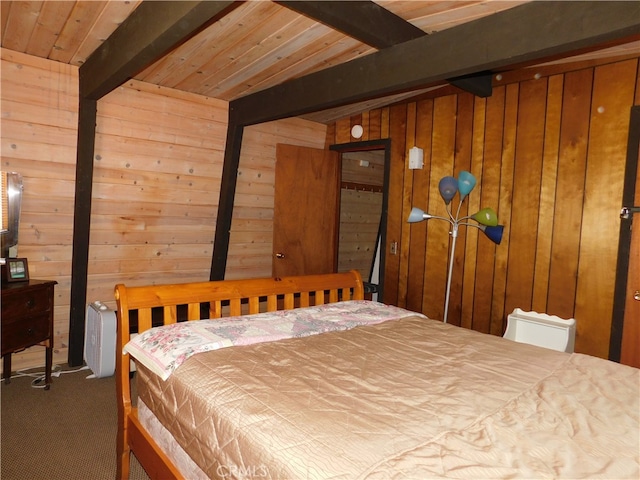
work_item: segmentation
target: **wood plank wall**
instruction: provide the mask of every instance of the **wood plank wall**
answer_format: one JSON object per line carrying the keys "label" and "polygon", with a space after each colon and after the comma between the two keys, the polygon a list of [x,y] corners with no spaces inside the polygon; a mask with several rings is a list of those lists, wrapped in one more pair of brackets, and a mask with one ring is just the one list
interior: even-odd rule
{"label": "wood plank wall", "polygon": [[[50,61],[0,48],[1,86],[0,94],[2,115],[1,148],[1,170],[20,172],[23,176],[24,190],[20,221],[18,255],[29,259],[30,278],[56,280],[54,307],[54,357],[56,362],[66,361],[68,336],[71,257],[78,106],[78,72],[77,67]],[[44,347],[35,347],[13,356],[12,362],[15,369],[44,364]]]}
{"label": "wood plank wall", "polygon": [[[139,284],[205,280],[209,277],[227,122],[227,102],[133,81],[111,92],[98,102],[98,110],[87,301],[101,300],[114,308],[113,290],[115,283]],[[54,363],[67,363],[68,345],[78,100],[78,73],[76,67],[1,49],[2,87],[2,170],[17,171],[25,177],[18,254],[28,258],[31,278],[56,279]],[[226,278],[242,278],[271,275],[271,246],[273,207],[273,185],[276,143],[283,142],[323,148],[327,127],[297,118],[247,128],[243,144]],[[13,364],[16,369],[43,365],[44,347],[34,347],[14,356]]]}
{"label": "wood plank wall", "polygon": [[[602,357],[608,356],[618,244],[619,222],[631,105],[640,104],[639,58],[628,58],[573,65],[557,65],[514,72],[495,80],[493,95],[485,100],[447,87],[411,101],[338,121],[328,129],[327,144],[348,142],[351,125],[360,124],[366,129],[363,139],[391,138],[391,155],[387,241],[400,244],[399,255],[391,255],[386,244],[385,302],[400,305],[435,318],[443,318],[449,245],[448,224],[440,220],[410,224],[405,221],[412,206],[417,206],[434,215],[447,215],[437,187],[441,177],[469,170],[479,181],[463,206],[463,212],[472,213],[485,206],[494,208],[505,227],[503,242],[497,247],[475,228],[461,228],[456,250],[449,314],[450,323],[502,336],[507,315],[516,307],[577,319],[576,351]],[[408,149],[416,145],[425,151],[425,167],[421,170],[407,169]]]}
{"label": "wood plank wall", "polygon": [[270,277],[272,273],[273,249],[273,221],[276,144],[283,143],[306,147],[323,149],[326,133],[326,126],[313,122],[296,118],[282,120],[256,125],[245,128],[241,152],[230,239],[230,246],[225,279],[260,277]]}

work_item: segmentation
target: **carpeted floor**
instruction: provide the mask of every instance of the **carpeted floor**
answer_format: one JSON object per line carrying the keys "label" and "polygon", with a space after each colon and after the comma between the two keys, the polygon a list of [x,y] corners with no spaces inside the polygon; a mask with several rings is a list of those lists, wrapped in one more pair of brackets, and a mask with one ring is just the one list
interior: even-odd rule
{"label": "carpeted floor", "polygon": [[[116,474],[116,451],[117,413],[114,376],[101,379],[86,379],[91,371],[86,370],[73,373],[65,373],[54,379],[50,390],[31,387],[33,377],[14,378],[8,386],[3,381],[0,390],[1,410],[0,477],[4,480],[89,480],[114,479]],[[146,474],[132,455],[130,480],[149,480]],[[64,366],[63,370],[75,370]]]}

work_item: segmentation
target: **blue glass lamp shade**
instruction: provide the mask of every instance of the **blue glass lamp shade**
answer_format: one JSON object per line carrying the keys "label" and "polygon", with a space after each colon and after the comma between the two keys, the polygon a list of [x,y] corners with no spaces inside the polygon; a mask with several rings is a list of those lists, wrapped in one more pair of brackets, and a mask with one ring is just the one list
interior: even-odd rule
{"label": "blue glass lamp shade", "polygon": [[454,177],[450,176],[445,176],[440,180],[439,185],[439,191],[446,205],[448,205],[458,191],[458,181]]}
{"label": "blue glass lamp shade", "polygon": [[491,241],[498,245],[500,244],[503,236],[504,225],[489,226],[483,225],[478,226]]}
{"label": "blue glass lamp shade", "polygon": [[476,179],[470,172],[466,171],[461,171],[458,177],[458,188],[462,199],[472,191],[476,184]]}
{"label": "blue glass lamp shade", "polygon": [[474,220],[483,225],[490,226],[498,226],[498,220],[496,212],[490,208],[484,208],[479,211],[471,216]]}
{"label": "blue glass lamp shade", "polygon": [[414,223],[422,221],[431,218],[431,215],[427,214],[422,210],[416,207],[413,207],[407,220],[407,222],[412,223]]}

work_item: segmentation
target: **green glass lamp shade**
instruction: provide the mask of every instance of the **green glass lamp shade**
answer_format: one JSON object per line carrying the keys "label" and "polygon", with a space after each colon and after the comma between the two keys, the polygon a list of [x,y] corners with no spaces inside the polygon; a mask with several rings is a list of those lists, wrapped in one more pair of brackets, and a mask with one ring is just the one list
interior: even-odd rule
{"label": "green glass lamp shade", "polygon": [[490,226],[497,226],[498,224],[497,214],[493,209],[489,208],[484,208],[479,211],[471,216],[474,220],[483,225]]}
{"label": "green glass lamp shade", "polygon": [[479,225],[479,227],[489,239],[498,245],[500,244],[502,239],[504,227],[503,225],[489,226],[483,225]]}
{"label": "green glass lamp shade", "polygon": [[458,181],[454,177],[450,176],[446,176],[441,179],[439,183],[439,191],[444,201],[448,205],[458,191]]}
{"label": "green glass lamp shade", "polygon": [[462,199],[467,196],[473,189],[476,184],[476,179],[470,172],[466,171],[461,171],[458,177],[458,188]]}

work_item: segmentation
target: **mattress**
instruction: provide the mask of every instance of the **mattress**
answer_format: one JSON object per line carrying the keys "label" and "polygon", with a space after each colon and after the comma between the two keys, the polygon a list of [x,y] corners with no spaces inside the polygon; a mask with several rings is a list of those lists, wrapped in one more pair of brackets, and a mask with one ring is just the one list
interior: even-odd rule
{"label": "mattress", "polygon": [[636,369],[584,355],[558,352],[486,335],[413,315],[399,319],[315,335],[220,349],[191,356],[165,380],[144,367],[138,367],[138,395],[157,420],[202,471],[211,478],[350,479],[437,478],[639,478],[640,372]]}

